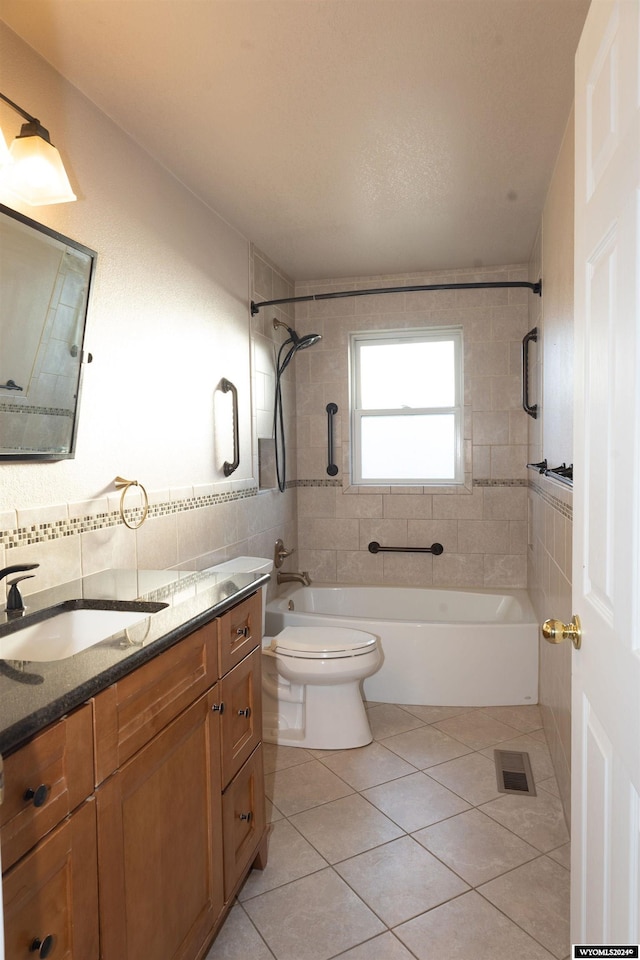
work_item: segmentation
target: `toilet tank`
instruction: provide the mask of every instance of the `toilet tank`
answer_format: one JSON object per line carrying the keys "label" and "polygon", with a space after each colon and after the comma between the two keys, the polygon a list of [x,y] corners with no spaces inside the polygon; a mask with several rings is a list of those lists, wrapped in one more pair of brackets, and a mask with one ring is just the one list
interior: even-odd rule
{"label": "toilet tank", "polygon": [[[206,572],[232,576],[235,573],[253,573],[270,574],[273,569],[273,560],[265,558],[243,556],[234,558],[211,567],[207,568]],[[262,600],[262,635],[265,635],[265,624],[267,597],[267,590],[268,584],[261,586]]]}

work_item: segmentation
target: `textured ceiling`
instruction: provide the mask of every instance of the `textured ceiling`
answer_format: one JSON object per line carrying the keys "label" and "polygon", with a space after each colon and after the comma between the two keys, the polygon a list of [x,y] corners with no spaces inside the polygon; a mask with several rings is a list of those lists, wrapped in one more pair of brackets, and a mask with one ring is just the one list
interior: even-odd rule
{"label": "textured ceiling", "polygon": [[[197,195],[253,241],[295,279],[373,275],[527,260],[573,98],[573,59],[589,0],[3,0],[0,9],[7,24]],[[19,91],[5,89],[5,93],[19,100]]]}

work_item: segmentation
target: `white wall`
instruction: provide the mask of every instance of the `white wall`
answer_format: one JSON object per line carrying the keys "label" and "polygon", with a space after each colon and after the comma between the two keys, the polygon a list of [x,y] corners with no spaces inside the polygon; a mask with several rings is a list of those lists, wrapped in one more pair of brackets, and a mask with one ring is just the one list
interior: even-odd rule
{"label": "white wall", "polygon": [[[95,360],[85,371],[75,459],[50,463],[0,463],[0,564],[34,561],[42,565],[29,587],[37,589],[109,566],[196,566],[241,552],[270,553],[277,535],[294,542],[295,492],[258,494],[251,392],[250,335],[266,341],[275,334],[252,326],[249,313],[253,255],[249,241],[196,198],[0,22],[0,90],[41,121],[62,153],[78,202],[31,209],[4,195],[2,202],[97,251],[98,263],[85,343]],[[153,511],[139,532],[127,530],[119,520],[115,476],[139,480],[148,491]],[[217,389],[223,376],[238,385],[241,430],[240,469],[227,481],[221,465],[232,458],[231,398]],[[5,105],[0,110],[0,126],[9,141],[19,131],[21,118]],[[284,287],[289,282],[270,264],[272,282]],[[136,502],[130,493],[126,506]]]}
{"label": "white wall", "polygon": [[[214,440],[214,407],[223,406],[215,389],[223,375],[237,383],[246,419],[250,409],[248,353],[249,242],[194,198],[123,133],[9,31],[1,29],[2,91],[41,119],[64,155],[79,202],[33,209],[4,196],[5,203],[98,251],[96,282],[89,315],[86,344],[94,356],[93,366],[86,367],[76,460],[52,466],[2,464],[1,508],[15,503],[25,507],[68,499],[87,499],[101,493],[118,473],[135,477],[151,487],[170,487],[222,479],[221,465],[231,451],[216,441],[230,418],[221,417]],[[7,138],[19,131],[20,117],[7,107],[0,114],[0,122]],[[245,430],[239,479],[251,477],[250,434]]]}

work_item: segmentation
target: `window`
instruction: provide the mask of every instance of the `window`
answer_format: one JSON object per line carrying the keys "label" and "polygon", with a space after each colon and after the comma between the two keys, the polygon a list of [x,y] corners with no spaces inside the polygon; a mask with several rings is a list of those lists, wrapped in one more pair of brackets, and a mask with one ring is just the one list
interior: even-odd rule
{"label": "window", "polygon": [[351,381],[352,480],[354,484],[385,485],[396,484],[413,485],[462,483],[464,479],[463,464],[463,426],[462,329],[448,327],[417,330],[352,334],[350,347]]}

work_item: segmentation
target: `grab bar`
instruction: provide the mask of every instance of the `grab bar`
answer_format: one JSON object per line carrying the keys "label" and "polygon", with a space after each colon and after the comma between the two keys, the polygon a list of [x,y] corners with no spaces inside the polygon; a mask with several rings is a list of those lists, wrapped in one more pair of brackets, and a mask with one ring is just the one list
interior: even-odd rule
{"label": "grab bar", "polygon": [[326,409],[328,416],[328,465],[326,471],[329,476],[336,476],[339,470],[338,466],[333,462],[334,456],[333,416],[338,412],[338,405],[332,402],[327,404]]}
{"label": "grab bar", "polygon": [[523,371],[522,375],[523,379],[522,390],[522,405],[525,412],[535,419],[537,418],[537,412],[538,408],[537,404],[530,405],[529,400],[529,369],[528,346],[531,341],[536,342],[538,333],[536,326],[524,336],[522,343],[522,367]]}
{"label": "grab bar", "polygon": [[377,541],[373,541],[368,544],[368,551],[375,554],[381,552],[399,552],[422,553],[430,553],[434,555],[441,555],[444,551],[442,544],[435,542],[429,547],[382,547]]}
{"label": "grab bar", "polygon": [[237,389],[233,383],[224,377],[221,382],[222,391],[225,393],[232,392],[233,410],[233,462],[225,461],[223,465],[224,476],[228,477],[238,468],[240,460],[239,447],[239,427],[238,404],[238,396]]}

